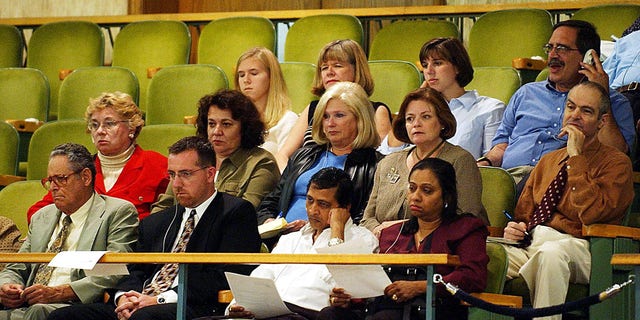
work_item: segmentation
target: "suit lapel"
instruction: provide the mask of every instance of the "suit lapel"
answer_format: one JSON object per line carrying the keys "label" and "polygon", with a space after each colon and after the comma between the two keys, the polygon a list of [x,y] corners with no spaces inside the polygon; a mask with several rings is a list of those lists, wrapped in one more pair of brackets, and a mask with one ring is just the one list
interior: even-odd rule
{"label": "suit lapel", "polygon": [[42,216],[41,223],[37,223],[32,226],[32,234],[41,235],[43,236],[35,238],[33,237],[30,238],[31,248],[31,252],[46,252],[48,248],[48,244],[56,227],[62,213],[53,204],[47,212],[42,212]]}
{"label": "suit lapel", "polygon": [[164,239],[163,252],[171,252],[173,248],[173,244],[174,244],[178,236],[178,232],[182,221],[185,209],[182,205],[177,205],[177,210],[176,208],[177,216],[174,223],[172,223],[168,227],[169,229],[167,235]]}
{"label": "suit lapel", "polygon": [[91,251],[99,229],[103,222],[103,218],[105,211],[105,202],[103,198],[99,194],[94,194],[93,201],[88,213],[81,235],[78,241],[77,251]]}
{"label": "suit lapel", "polygon": [[217,214],[223,210],[222,196],[220,192],[218,192],[205,211],[203,215],[195,228],[187,246],[187,252],[197,252],[202,250],[208,242],[209,233],[213,230],[218,229],[213,226],[220,222],[216,221],[220,218],[221,214]]}

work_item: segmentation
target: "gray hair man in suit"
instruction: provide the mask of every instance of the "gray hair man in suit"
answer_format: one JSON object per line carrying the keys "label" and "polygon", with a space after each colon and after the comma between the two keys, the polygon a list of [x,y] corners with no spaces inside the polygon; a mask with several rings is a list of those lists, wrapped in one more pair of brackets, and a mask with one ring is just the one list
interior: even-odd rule
{"label": "gray hair man in suit", "polygon": [[[92,156],[84,146],[71,143],[56,146],[50,154],[47,173],[48,177],[42,179],[43,186],[51,191],[55,203],[42,208],[33,215],[26,240],[19,252],[101,251],[126,252],[132,251],[132,245],[137,239],[137,211],[132,204],[124,200],[96,194],[93,187],[96,171]],[[0,319],[45,319],[52,310],[75,303],[91,303],[102,299],[104,289],[115,285],[121,276],[87,276],[83,270],[70,268],[53,268],[43,264],[14,263],[8,265],[0,274],[0,303],[4,308],[0,313]]]}

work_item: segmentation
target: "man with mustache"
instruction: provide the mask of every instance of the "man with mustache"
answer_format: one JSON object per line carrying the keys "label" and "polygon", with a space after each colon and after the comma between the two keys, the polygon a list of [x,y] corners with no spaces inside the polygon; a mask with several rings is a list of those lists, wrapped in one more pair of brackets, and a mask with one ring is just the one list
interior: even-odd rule
{"label": "man with mustache", "polygon": [[[504,231],[504,238],[520,241],[530,241],[530,245],[524,248],[505,246],[509,257],[508,280],[522,275],[530,290],[533,307],[538,308],[564,303],[570,281],[576,283],[589,283],[591,260],[588,240],[582,239],[581,226],[595,223],[620,224],[627,208],[633,200],[633,188],[631,162],[628,156],[617,150],[600,142],[599,133],[605,125],[604,117],[610,110],[609,94],[604,87],[594,82],[587,81],[576,85],[570,90],[564,110],[563,124],[559,135],[567,138],[567,147],[547,153],[531,172],[515,210],[515,221],[509,222]],[[561,314],[548,318],[561,320]]]}
{"label": "man with mustache", "polygon": [[[580,82],[588,80],[599,83],[609,91],[612,107],[610,113],[603,117],[603,127],[599,132],[599,138],[602,143],[612,146],[623,152],[627,152],[633,144],[635,133],[632,113],[628,100],[616,91],[608,89],[608,78],[599,60],[600,39],[594,27],[588,22],[576,20],[567,20],[555,25],[552,35],[544,49],[548,56],[549,76],[547,80],[525,84],[514,94],[505,110],[502,122],[495,135],[492,148],[486,155],[478,160],[478,165],[500,166],[510,171],[517,180],[529,172],[539,161],[543,155],[566,145],[566,136],[560,137],[564,105],[569,90]],[[582,63],[584,55],[590,49],[595,49],[594,65]]]}

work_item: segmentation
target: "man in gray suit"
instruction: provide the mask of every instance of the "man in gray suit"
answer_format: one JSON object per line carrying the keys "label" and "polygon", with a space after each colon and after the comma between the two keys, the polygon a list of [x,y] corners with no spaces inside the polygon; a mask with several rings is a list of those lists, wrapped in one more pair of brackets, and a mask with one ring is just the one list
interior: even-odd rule
{"label": "man in gray suit", "polygon": [[[125,252],[132,251],[132,244],[137,240],[137,211],[131,203],[123,200],[96,194],[93,187],[96,171],[92,156],[84,146],[69,143],[57,146],[50,154],[48,168],[48,177],[41,180],[44,186],[51,191],[54,199],[54,204],[46,206],[33,215],[26,242],[21,247],[20,252],[100,251]],[[113,287],[121,277],[117,276],[86,276],[83,270],[67,268],[51,268],[44,264],[13,263],[8,265],[0,274],[0,303],[6,310],[0,310],[0,319],[45,319],[52,310],[74,303],[90,303],[102,299],[104,288]]]}

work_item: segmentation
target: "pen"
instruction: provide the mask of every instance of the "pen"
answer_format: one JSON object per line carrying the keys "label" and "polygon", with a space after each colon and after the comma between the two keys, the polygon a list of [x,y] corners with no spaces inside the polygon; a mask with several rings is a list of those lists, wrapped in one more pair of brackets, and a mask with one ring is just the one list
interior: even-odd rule
{"label": "pen", "polygon": [[[503,214],[506,216],[509,221],[514,221],[513,217],[511,216],[507,210],[503,210]],[[525,229],[524,234],[527,236],[529,236],[529,234]]]}

